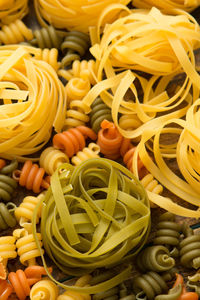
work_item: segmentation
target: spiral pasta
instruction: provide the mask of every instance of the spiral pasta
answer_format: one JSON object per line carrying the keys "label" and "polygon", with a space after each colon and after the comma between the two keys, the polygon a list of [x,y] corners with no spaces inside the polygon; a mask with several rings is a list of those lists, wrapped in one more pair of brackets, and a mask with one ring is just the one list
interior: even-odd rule
{"label": "spiral pasta", "polygon": [[28,12],[28,0],[2,0],[0,6],[0,23],[1,27],[3,24],[9,24],[13,22],[18,19],[22,19]]}
{"label": "spiral pasta", "polygon": [[91,85],[93,85],[96,83],[97,79],[97,71],[98,69],[96,61],[91,59],[91,60],[88,61],[84,60],[77,60],[73,61],[71,69],[65,70],[63,69],[59,70],[58,75],[62,77],[67,81],[75,77],[79,77],[84,79],[88,79]]}
{"label": "spiral pasta", "polygon": [[[43,26],[47,26],[47,22],[59,29],[66,29],[70,31],[77,30],[83,32],[88,32],[90,26],[94,26],[97,25],[99,14],[110,4],[128,4],[132,0],[107,0],[103,2],[100,0],[93,0],[92,2],[88,0],[78,0],[72,3],[71,1],[67,0],[64,3],[60,1],[53,3],[48,0],[43,1],[39,0],[34,0],[35,8],[37,16],[39,23]],[[104,25],[107,23],[112,22],[112,20],[118,17],[118,11],[112,14],[109,18],[105,19],[102,25]]]}
{"label": "spiral pasta", "polygon": [[10,259],[16,258],[17,256],[15,241],[16,241],[15,237],[11,236],[2,236],[4,237],[0,237],[0,256],[5,267],[7,264],[7,260]]}
{"label": "spiral pasta", "polygon": [[100,129],[101,127],[101,122],[104,120],[112,121],[111,110],[101,99],[99,96],[92,104],[91,106],[90,119],[90,123],[91,127],[97,134]]}
{"label": "spiral pasta", "polygon": [[182,1],[176,0],[166,0],[168,1],[162,0],[157,1],[155,0],[132,0],[132,4],[136,7],[139,8],[143,8],[148,9],[154,6],[162,10],[167,12],[175,8],[181,9],[189,12],[193,10],[199,6],[198,1],[194,1],[190,0],[188,1],[180,0]]}
{"label": "spiral pasta", "polygon": [[40,193],[42,188],[48,189],[49,185],[49,177],[44,178],[45,170],[42,168],[38,168],[40,167],[36,164],[34,164],[29,160],[27,160],[24,164],[22,170],[15,170],[13,173],[13,178],[20,183],[18,184],[25,187],[29,190],[33,190],[36,193]]}
{"label": "spiral pasta", "polygon": [[142,252],[140,252],[137,258],[137,264],[141,271],[150,271],[161,272],[169,270],[175,265],[175,261],[170,255],[169,251],[166,247],[159,245],[155,246],[153,246],[145,248]]}
{"label": "spiral pasta", "polygon": [[73,31],[66,33],[66,36],[64,40],[61,45],[61,49],[64,55],[64,57],[62,59],[61,64],[63,68],[66,66],[70,65],[73,61],[78,60],[83,56],[88,49],[90,45],[90,42],[89,37],[87,34],[77,31]]}
{"label": "spiral pasta", "polygon": [[6,202],[10,201],[11,199],[11,197],[17,186],[17,185],[16,181],[9,176],[7,175],[0,174],[0,199],[1,199]]}
{"label": "spiral pasta", "polygon": [[180,237],[181,225],[176,223],[175,221],[175,217],[172,213],[166,212],[159,217],[159,221],[157,225],[157,229],[155,238],[153,239],[153,243],[157,245],[163,245],[170,249],[170,255],[173,257],[177,257],[179,254],[178,248],[177,248],[180,242]]}
{"label": "spiral pasta", "polygon": [[[197,300],[199,299],[198,294],[199,293],[193,292],[187,292],[184,282],[182,275],[181,275],[177,273],[176,274],[176,280],[173,286],[173,288],[175,288],[179,286],[181,286],[181,294],[179,298],[177,299],[184,300]],[[162,299],[163,298],[159,299],[162,300]]]}
{"label": "spiral pasta", "polygon": [[18,165],[18,163],[16,159],[12,160],[9,164],[4,165],[0,170],[0,174],[7,175],[11,175],[14,170],[17,169]]}
{"label": "spiral pasta", "polygon": [[8,228],[9,227],[13,228],[16,224],[16,220],[14,216],[13,215],[13,211],[14,211],[16,207],[14,203],[10,202],[9,202],[5,205],[4,203],[0,203],[0,230],[4,230]]}
{"label": "spiral pasta", "polygon": [[84,125],[89,122],[89,116],[86,114],[87,108],[82,102],[81,100],[71,100],[69,104],[69,108],[66,113],[66,117],[64,127],[64,129],[68,129],[70,128]]}
{"label": "spiral pasta", "polygon": [[132,147],[131,143],[129,139],[125,139],[119,132],[114,123],[107,121],[109,120],[104,120],[101,124],[101,128],[102,128],[98,133],[98,138],[97,143],[100,147],[100,152],[105,155],[105,157],[109,158],[114,160],[118,158],[119,158],[121,154],[122,156]]}
{"label": "spiral pasta", "polygon": [[44,280],[42,280],[38,282],[33,285],[30,291],[30,300],[43,300],[41,299],[50,300],[57,300],[58,294],[59,293],[57,285],[54,283],[52,281],[43,279]]}
{"label": "spiral pasta", "polygon": [[44,48],[46,49],[42,49],[41,48],[40,53],[38,53],[35,57],[36,59],[45,61],[46,62],[51,65],[56,72],[57,72],[60,67],[60,63],[58,61],[58,50],[54,48],[50,49]]}
{"label": "spiral pasta", "polygon": [[83,98],[89,91],[91,86],[89,80],[76,77],[75,77],[71,79],[70,79],[66,85],[65,88],[67,96],[69,100],[69,101],[74,100],[79,100],[83,99]]}
{"label": "spiral pasta", "polygon": [[198,269],[200,266],[200,235],[194,234],[194,231],[185,223],[184,223],[182,228],[184,236],[184,238],[180,243],[179,248],[180,246],[180,264],[188,268],[193,268]]}
{"label": "spiral pasta", "polygon": [[6,161],[4,159],[0,159],[0,170],[6,165]]}
{"label": "spiral pasta", "polygon": [[50,49],[53,48],[60,49],[61,44],[62,42],[62,38],[56,31],[53,26],[48,26],[48,27],[35,30],[34,32],[33,30],[33,37],[30,43],[32,46],[36,46],[42,49],[46,48]]}
{"label": "spiral pasta", "polygon": [[[113,265],[122,261],[123,257],[132,249],[131,256],[135,255],[145,242],[148,235],[149,206],[144,189],[133,175],[125,168],[113,161],[100,158],[97,159],[93,158],[83,162],[74,168],[69,164],[62,164],[51,177],[51,189],[49,189],[44,200],[41,219],[41,232],[45,250],[50,257],[62,271],[71,274],[83,274],[97,267]],[[124,281],[128,269],[126,269],[104,283],[86,288],[82,288],[82,292],[91,293],[97,293],[103,290],[108,289]],[[55,226],[61,229],[58,237],[62,236],[62,231],[66,233],[67,239],[63,237],[66,243],[66,248],[59,248],[56,241],[57,237],[54,233],[54,220],[59,223]],[[97,217],[95,211],[97,211],[100,219],[106,222],[108,228],[103,229],[105,236],[99,236],[99,226],[101,226],[101,222]],[[94,251],[90,252],[90,239],[97,239]],[[126,243],[127,238],[124,237],[130,236],[131,243]],[[38,246],[36,230],[34,226],[34,234]],[[130,219],[130,223],[122,226],[122,224]],[[119,198],[116,204],[111,204],[110,201],[115,201]],[[72,288],[57,282],[58,284],[67,288]],[[83,214],[85,221],[78,218]],[[143,215],[142,217],[137,213],[138,209]],[[76,211],[78,219],[72,219],[71,216],[76,217]],[[111,215],[109,212],[112,206],[113,207]],[[71,289],[79,292],[81,289]],[[119,213],[119,218],[114,215]],[[104,253],[105,246],[108,250]],[[122,247],[126,247],[121,253]],[[44,258],[42,254],[43,263],[45,263]],[[118,198],[113,199],[113,195]],[[87,239],[89,243],[83,241]],[[83,200],[87,198],[87,202]],[[37,210],[33,213],[37,214]],[[72,252],[68,252],[72,248]],[[131,209],[128,208],[130,204]]]}
{"label": "spiral pasta", "polygon": [[[54,125],[56,131],[59,132],[64,124],[64,114],[66,107],[66,97],[64,93],[64,88],[52,67],[45,62],[34,58],[42,50],[32,47],[13,45],[0,47],[0,57],[1,69],[0,76],[1,80],[0,85],[2,93],[3,103],[1,106],[0,129],[0,149],[1,157],[9,159],[15,157],[19,160],[25,160],[24,156],[37,152],[40,149],[47,143],[51,135],[51,131]],[[42,113],[43,118],[40,117]]]}
{"label": "spiral pasta", "polygon": [[[75,291],[73,291],[67,290],[67,291],[60,295],[57,299],[58,300],[91,300],[91,296],[89,294],[85,293],[79,293]],[[73,286],[80,287],[85,287],[89,286],[90,280],[91,280],[91,276],[89,275],[83,275],[83,276],[76,280],[75,285]]]}
{"label": "spiral pasta", "polygon": [[52,175],[55,171],[62,163],[66,163],[69,162],[69,159],[67,155],[61,151],[52,147],[48,147],[41,153],[39,162],[41,167],[44,168],[45,172],[50,175]]}
{"label": "spiral pasta", "polygon": [[63,150],[69,158],[70,158],[79,151],[83,149],[85,146],[85,139],[89,137],[90,139],[95,140],[97,138],[95,133],[90,128],[83,126],[78,126],[78,127],[70,129],[61,133],[54,135],[53,140],[53,144],[55,148]]}
{"label": "spiral pasta", "polygon": [[11,294],[13,290],[11,285],[6,281],[8,280],[4,280],[0,279],[0,300],[7,300],[8,298]]}
{"label": "spiral pasta", "polygon": [[99,156],[100,148],[97,144],[93,143],[90,143],[88,146],[88,147],[83,148],[83,150],[76,153],[76,155],[72,157],[71,161],[73,165],[77,166],[78,165],[82,162],[88,159],[93,158],[98,158]]}

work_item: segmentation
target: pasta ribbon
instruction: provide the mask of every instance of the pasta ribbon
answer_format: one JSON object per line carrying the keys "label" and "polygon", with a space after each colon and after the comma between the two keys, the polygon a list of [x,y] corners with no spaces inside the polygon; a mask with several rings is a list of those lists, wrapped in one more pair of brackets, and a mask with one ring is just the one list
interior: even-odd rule
{"label": "pasta ribbon", "polygon": [[132,0],[132,3],[134,7],[141,8],[149,9],[153,6],[154,6],[166,12],[170,12],[172,9],[176,9],[176,8],[184,10],[190,12],[199,6],[199,1],[197,0],[186,0],[188,1],[182,0],[158,0],[160,1],[154,0]]}
{"label": "pasta ribbon", "polygon": [[[64,273],[75,275],[84,274],[98,267],[114,265],[137,254],[144,244],[148,236],[149,232],[150,213],[149,202],[143,187],[130,171],[113,161],[101,158],[93,158],[83,162],[74,168],[69,164],[62,164],[51,177],[51,185],[44,198],[41,202],[43,206],[41,220],[41,231],[43,238],[44,248],[49,256]],[[60,284],[51,277],[49,277],[63,287],[71,289],[79,292],[90,293],[96,293],[112,287],[122,282],[126,276],[128,269],[126,269],[104,283],[95,286],[85,287],[81,289]],[[36,221],[37,207],[34,212],[33,227],[35,237],[37,245],[41,251],[35,228]],[[45,267],[45,261],[42,252],[41,253]]]}
{"label": "pasta ribbon", "polygon": [[35,153],[44,146],[48,141],[51,135],[53,126],[58,133],[61,130],[64,124],[66,105],[66,96],[64,92],[64,87],[58,78],[56,73],[50,65],[33,57],[40,55],[41,50],[33,47],[13,45],[0,47],[0,60],[1,64],[0,71],[0,89],[8,93],[3,96],[3,104],[1,104],[0,121],[0,149],[1,157],[10,159],[14,157],[21,161],[25,160],[24,156]]}
{"label": "pasta ribbon", "polygon": [[0,4],[0,23],[1,27],[3,24],[9,24],[13,22],[18,19],[22,19],[28,12],[28,0],[2,0]]}

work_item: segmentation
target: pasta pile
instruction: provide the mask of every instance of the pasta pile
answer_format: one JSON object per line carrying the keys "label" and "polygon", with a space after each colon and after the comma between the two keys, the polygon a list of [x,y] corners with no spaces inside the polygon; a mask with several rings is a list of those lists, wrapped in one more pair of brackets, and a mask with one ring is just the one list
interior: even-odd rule
{"label": "pasta pile", "polygon": [[18,19],[22,19],[28,12],[28,0],[2,0],[0,3],[0,23],[1,27],[3,24],[9,24],[13,22]]}
{"label": "pasta pile", "polygon": [[[3,100],[0,113],[0,149],[1,157],[8,158],[16,157],[20,160],[25,160],[24,156],[32,154],[42,148],[49,140],[53,126],[58,133],[61,130],[64,123],[64,114],[66,107],[66,97],[64,93],[64,87],[51,66],[45,62],[32,58],[38,53],[37,49],[29,47],[11,46],[0,47],[0,60],[1,64],[0,73],[1,80],[0,84],[1,90],[1,97]],[[45,89],[43,88],[45,84]]]}
{"label": "pasta pile", "polygon": [[183,0],[158,0],[160,1],[154,0],[132,0],[133,7],[134,6],[138,8],[143,8],[148,9],[152,7],[153,6],[155,6],[160,9],[166,11],[170,11],[173,9],[181,9],[190,12],[199,6],[199,1],[197,0],[194,1],[192,0],[187,1]]}
{"label": "pasta pile", "polygon": [[[108,5],[113,4],[122,4],[126,5],[132,0],[116,0],[118,1],[110,0],[104,0],[106,1],[96,0],[91,1],[89,0],[78,0],[74,1],[66,0],[64,2],[60,1],[53,2],[49,0],[34,0],[35,8],[38,20],[41,26],[46,27],[48,23],[52,25],[58,29],[66,29],[70,31],[77,30],[83,32],[88,32],[90,26],[94,26],[97,25],[98,18],[101,13]],[[108,18],[103,21],[104,26],[108,22],[112,21],[118,17],[119,9]]]}

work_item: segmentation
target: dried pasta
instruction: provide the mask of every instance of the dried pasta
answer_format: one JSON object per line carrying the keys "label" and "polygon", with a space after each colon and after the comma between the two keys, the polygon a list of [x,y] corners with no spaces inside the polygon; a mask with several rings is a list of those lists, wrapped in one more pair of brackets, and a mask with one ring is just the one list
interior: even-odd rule
{"label": "dried pasta", "polygon": [[[41,224],[41,230],[45,250],[50,257],[62,271],[71,274],[83,274],[97,267],[113,265],[125,258],[136,255],[143,245],[148,235],[149,229],[149,204],[144,189],[130,171],[113,161],[100,158],[96,159],[90,159],[85,161],[75,168],[68,164],[61,165],[51,177],[51,187],[46,194],[42,211]],[[79,292],[96,293],[111,288],[125,279],[128,269],[126,269],[104,283],[79,289],[59,283],[52,277],[49,277],[62,286]],[[56,239],[57,233],[62,242],[61,248],[57,245],[52,238]],[[102,230],[101,237],[99,232],[101,225],[101,218],[106,227]],[[38,242],[34,225],[34,234],[38,246],[40,249]],[[62,237],[62,231],[66,233],[67,239]],[[124,221],[124,217],[127,216],[127,220],[123,226]],[[91,243],[91,239],[96,240],[95,244]],[[131,248],[133,249],[131,254],[127,255]],[[119,212],[119,218],[114,215]],[[101,200],[97,197],[100,192]],[[81,221],[78,216],[85,219]],[[53,219],[56,221],[56,224],[52,223]],[[45,261],[41,252],[44,265]],[[115,204],[117,198],[120,200]],[[34,213],[36,217],[37,208]],[[98,212],[100,219],[96,216]],[[141,218],[138,212],[142,213]],[[57,217],[54,219],[54,212]],[[56,232],[56,227],[60,233]],[[131,243],[126,243],[129,239]],[[76,205],[78,210],[76,214]],[[87,202],[83,200],[87,198]],[[113,204],[109,204],[111,200]],[[127,209],[130,205],[131,209]],[[74,219],[77,215],[78,219]],[[115,211],[113,210],[116,205]]]}
{"label": "dried pasta", "polygon": [[76,155],[71,158],[71,163],[76,166],[83,162],[84,161],[91,158],[98,158],[99,156],[100,148],[97,144],[93,143],[90,143],[88,146],[88,147],[83,148],[83,150],[76,153]]}
{"label": "dried pasta", "polygon": [[41,52],[36,55],[38,56],[35,56],[36,59],[45,61],[46,62],[51,65],[56,72],[58,72],[58,70],[60,67],[60,62],[58,62],[58,50],[54,48],[50,49],[44,48],[46,49],[42,49],[39,51]]}
{"label": "dried pasta", "polygon": [[[0,46],[0,53],[1,70],[0,74],[1,80],[0,84],[3,101],[1,106],[0,129],[0,149],[1,157],[9,159],[15,157],[19,160],[25,160],[24,156],[37,152],[40,149],[46,144],[50,137],[53,126],[58,133],[61,130],[64,123],[64,114],[66,107],[66,98],[63,85],[59,80],[55,72],[51,66],[45,62],[35,59],[31,55],[37,55],[42,50],[32,47],[12,45],[8,46]],[[39,117],[42,113],[43,118]],[[45,89],[42,88],[45,84]]]}
{"label": "dried pasta", "polygon": [[13,217],[13,212],[14,212],[16,207],[14,203],[10,202],[9,202],[5,205],[4,203],[0,203],[0,231],[7,229],[9,227],[13,228],[16,224],[16,220],[14,216]]}
{"label": "dried pasta", "polygon": [[101,127],[101,122],[104,120],[112,121],[111,110],[102,100],[99,96],[92,104],[91,106],[90,119],[90,123],[91,127],[97,134],[100,129]]}
{"label": "dried pasta", "polygon": [[199,6],[199,5],[198,1],[188,0],[189,1],[180,0],[182,1],[176,0],[158,0],[160,1],[152,0],[132,0],[133,7],[134,6],[138,8],[143,8],[148,9],[154,6],[164,11],[169,12],[173,9],[181,9],[190,12]]}
{"label": "dried pasta", "polygon": [[4,201],[5,202],[9,202],[11,199],[12,195],[15,190],[17,186],[17,184],[15,180],[9,176],[8,175],[0,174],[0,199]]}
{"label": "dried pasta", "polygon": [[69,108],[66,113],[66,116],[64,125],[64,129],[67,129],[75,127],[82,126],[89,122],[89,117],[85,112],[87,111],[87,107],[83,104],[81,100],[71,100],[69,104]]}
{"label": "dried pasta", "polygon": [[77,77],[73,77],[75,78],[70,79],[66,85],[65,88],[67,96],[69,101],[74,100],[79,100],[83,99],[83,98],[89,91],[91,86],[89,81],[90,80]]}
{"label": "dried pasta", "polygon": [[13,22],[18,19],[22,19],[28,12],[28,0],[2,0],[0,4],[0,23],[1,27],[3,24],[9,24]]}
{"label": "dried pasta", "polygon": [[4,237],[0,237],[0,256],[5,267],[6,267],[8,258],[9,259],[13,259],[17,257],[16,247],[15,242],[16,241],[15,237],[11,236],[2,236]]}
{"label": "dried pasta", "polygon": [[58,288],[56,284],[49,280],[44,279],[38,282],[33,285],[30,291],[30,300],[43,300],[41,299],[50,300],[57,300],[58,294],[59,293]]}
{"label": "dried pasta", "polygon": [[36,46],[42,49],[47,48],[49,49],[54,48],[60,49],[61,44],[62,42],[62,38],[56,31],[53,26],[48,26],[48,27],[35,30],[34,32],[33,30],[33,36],[30,42],[30,43],[32,46]]}
{"label": "dried pasta", "polygon": [[[52,2],[48,0],[34,0],[35,8],[38,20],[41,25],[46,27],[48,23],[52,25],[58,29],[66,29],[70,31],[77,30],[83,32],[88,32],[90,26],[94,26],[97,24],[100,13],[110,4],[123,4],[125,5],[132,1],[130,0],[106,0],[102,2],[101,0],[93,0],[92,2],[88,0],[76,0],[76,2],[71,2],[70,0],[66,0],[64,3],[59,0],[58,2]],[[105,19],[102,25],[104,25],[109,22],[118,17],[119,13],[118,11],[112,14],[109,18]]]}
{"label": "dried pasta", "polygon": [[[60,295],[57,299],[58,300],[91,300],[91,296],[87,293],[79,293],[75,291],[73,291],[67,290],[67,291]],[[76,281],[74,286],[79,287],[85,287],[89,286],[91,280],[91,276],[87,274],[85,275],[84,275],[78,279]]]}
{"label": "dried pasta", "polygon": [[0,300],[7,300],[10,295],[11,295],[13,291],[12,286],[6,281],[8,280],[4,280],[0,279]]}

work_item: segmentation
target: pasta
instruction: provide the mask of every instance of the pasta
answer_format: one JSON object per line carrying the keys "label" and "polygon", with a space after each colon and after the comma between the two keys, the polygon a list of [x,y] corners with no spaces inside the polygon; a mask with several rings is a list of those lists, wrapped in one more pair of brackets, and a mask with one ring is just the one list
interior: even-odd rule
{"label": "pasta", "polygon": [[92,104],[91,106],[90,119],[90,123],[91,127],[97,134],[100,129],[101,127],[101,122],[104,120],[112,121],[111,110],[101,99],[99,96]]}
{"label": "pasta", "polygon": [[146,8],[144,9],[150,8],[153,6],[154,6],[164,11],[168,12],[174,9],[179,8],[177,9],[182,9],[189,12],[193,10],[199,6],[198,1],[194,1],[190,0],[188,1],[180,0],[182,1],[176,0],[166,0],[168,1],[162,0],[157,1],[155,0],[132,0],[132,4],[136,7],[141,8]]}
{"label": "pasta", "polygon": [[[74,168],[69,164],[62,164],[51,177],[51,187],[48,191],[43,202],[43,206],[41,220],[41,232],[45,250],[49,256],[59,268],[63,272],[69,274],[84,274],[98,267],[112,265],[123,261],[123,257],[127,259],[137,254],[144,244],[147,238],[149,231],[149,204],[144,189],[133,175],[125,168],[113,161],[100,158],[96,159],[92,158],[83,162],[78,166]],[[71,289],[78,292],[95,293],[108,289],[124,281],[127,273],[130,269],[123,270],[112,278],[103,283],[81,289],[75,289],[59,283],[52,277],[53,280],[63,287]],[[101,226],[101,222],[106,223],[106,228],[102,229],[101,237],[99,233]],[[38,240],[36,235],[35,220],[33,220],[34,228],[34,235],[39,248]],[[91,242],[92,238],[96,240],[94,247]],[[56,242],[58,238],[61,239],[59,244]],[[131,254],[127,255],[131,248],[132,250]],[[44,265],[45,260],[41,252]],[[36,208],[34,215],[38,212]],[[142,215],[138,215],[139,210]],[[56,227],[59,231],[56,233]],[[62,236],[64,232],[66,237]]]}
{"label": "pasta", "polygon": [[48,147],[41,153],[39,162],[41,167],[44,168],[46,173],[50,175],[52,175],[59,166],[64,163],[68,163],[69,161],[69,159],[67,155],[61,151],[52,147]]}
{"label": "pasta", "polygon": [[197,293],[193,292],[187,292],[186,287],[185,287],[182,275],[176,273],[176,280],[173,286],[173,288],[174,288],[181,285],[182,288],[181,295],[179,298],[181,300],[185,300],[183,299],[190,300],[198,300],[199,298]]}
{"label": "pasta", "polygon": [[74,100],[81,100],[89,91],[91,86],[89,80],[87,79],[78,78],[74,77],[75,78],[70,79],[66,85],[65,88],[69,101]]}
{"label": "pasta", "polygon": [[132,146],[130,142],[130,140],[123,138],[123,137],[119,132],[114,123],[107,121],[109,120],[103,120],[101,124],[101,129],[98,133],[98,138],[97,143],[100,147],[100,152],[105,155],[105,157],[109,158],[114,160],[120,157],[120,155],[124,155]]}
{"label": "pasta", "polygon": [[200,266],[200,235],[194,234],[194,232],[187,224],[183,224],[182,231],[183,229],[184,238],[180,243],[180,264],[188,268],[193,268],[198,269]]}
{"label": "pasta", "polygon": [[200,288],[198,284],[198,283],[193,282],[191,281],[187,281],[187,286],[191,289],[195,290],[195,293],[199,294],[197,295],[200,296]]}
{"label": "pasta", "polygon": [[6,202],[10,201],[11,199],[11,197],[17,186],[17,185],[16,181],[9,176],[7,175],[0,174],[0,199],[1,199]]}
{"label": "pasta", "polygon": [[[130,149],[124,154],[123,159],[124,164],[126,165],[128,169],[132,172],[134,171],[133,164],[134,162],[133,157],[136,150],[136,147],[133,147]],[[136,174],[134,175],[141,179],[142,178],[146,175],[147,171],[145,167],[139,156],[138,155],[137,164],[137,172],[133,173]]]}
{"label": "pasta", "polygon": [[[0,47],[1,79],[0,85],[2,93],[3,103],[1,106],[0,129],[0,149],[1,157],[10,159],[14,157],[21,161],[25,160],[25,156],[38,151],[47,143],[50,137],[53,125],[57,133],[59,132],[64,124],[64,114],[66,107],[66,97],[64,93],[64,88],[52,67],[45,62],[35,59],[31,55],[37,55],[39,49],[32,47],[13,45]],[[42,112],[43,118],[40,117]],[[45,89],[43,88],[45,84]]]}
{"label": "pasta", "polygon": [[11,202],[9,202],[5,205],[4,203],[0,203],[0,230],[4,230],[8,228],[9,227],[13,228],[16,224],[16,220],[14,216],[13,217],[13,212],[15,209],[15,204]]}
{"label": "pasta", "polygon": [[[168,294],[166,294],[162,295],[162,294],[155,297],[155,300],[165,300],[169,299],[170,300],[174,300],[181,299],[180,295],[181,295],[182,288],[180,284],[176,286],[168,291]],[[188,300],[190,299],[189,297]],[[192,297],[191,300],[193,299]]]}
{"label": "pasta", "polygon": [[64,40],[61,45],[61,49],[64,55],[64,57],[62,59],[61,64],[63,68],[66,66],[70,65],[73,61],[78,60],[83,56],[88,49],[90,45],[89,37],[87,34],[77,31],[71,31],[67,33],[66,32],[66,36]]}
{"label": "pasta", "polygon": [[8,164],[4,166],[2,166],[4,167],[0,169],[0,174],[7,175],[11,175],[14,170],[17,169],[18,165],[18,163],[16,159],[13,160]]}
{"label": "pasta", "polygon": [[61,133],[54,135],[53,140],[53,144],[55,148],[63,150],[69,158],[70,158],[79,151],[81,151],[85,146],[85,140],[86,138],[90,138],[92,140],[96,140],[96,134],[90,128],[83,126],[78,126],[78,127],[70,129]]}
{"label": "pasta", "polygon": [[48,27],[35,30],[34,32],[33,30],[33,37],[30,43],[32,46],[36,46],[42,49],[46,48],[50,49],[53,48],[60,49],[61,44],[62,42],[62,38],[56,31],[53,26],[48,26]]}
{"label": "pasta", "polygon": [[57,72],[60,67],[60,62],[58,62],[58,50],[54,48],[50,49],[44,48],[46,49],[41,49],[37,56],[35,56],[36,59],[45,61],[46,62],[51,65],[53,69]]}
{"label": "pasta", "polygon": [[72,157],[71,162],[72,164],[76,166],[83,162],[84,161],[91,158],[98,158],[99,156],[100,149],[98,145],[94,143],[90,143],[88,146],[88,147],[83,148],[83,150],[76,153],[76,155]]}
{"label": "pasta", "polygon": [[15,241],[16,239],[12,236],[2,236],[4,237],[0,237],[0,257],[2,258],[2,262],[5,267],[7,266],[7,260],[10,259],[16,258],[17,256]]}
{"label": "pasta", "polygon": [[6,165],[6,161],[4,159],[0,159],[0,170]]}
{"label": "pasta", "polygon": [[[91,296],[88,294],[79,293],[75,291],[73,291],[67,290],[67,291],[60,295],[57,300],[91,300]],[[91,280],[91,276],[89,275],[85,275],[81,277],[76,281],[75,286],[80,287],[85,287],[89,286],[90,280]]]}
{"label": "pasta", "polygon": [[[64,3],[60,1],[53,3],[48,0],[40,1],[42,0],[34,0],[35,10],[36,10],[37,18],[41,26],[47,26],[48,23],[59,29],[66,29],[70,31],[77,30],[83,32],[88,32],[89,27],[97,24],[100,13],[110,4],[117,3],[126,5],[132,0],[107,0],[102,2],[101,0],[93,0],[92,2],[88,0],[76,0],[76,2],[72,2],[68,0],[64,2]],[[110,22],[114,19],[118,17],[118,11],[112,14],[109,18],[105,19],[103,25]]]}
{"label": "pasta", "polygon": [[170,249],[170,256],[175,257],[179,256],[179,252],[177,248],[179,245],[180,241],[180,237],[181,225],[176,223],[175,221],[175,217],[172,213],[166,212],[159,217],[159,221],[157,225],[157,229],[155,238],[153,239],[153,243],[157,245],[163,245]]}
{"label": "pasta", "polygon": [[41,187],[47,189],[48,189],[49,185],[49,177],[45,177],[44,179],[45,170],[42,168],[38,168],[40,167],[36,164],[34,164],[29,160],[27,160],[24,164],[22,169],[21,171],[19,170],[18,169],[13,172],[13,178],[17,181],[18,181],[20,185],[25,187],[29,190],[32,190],[36,193],[40,193],[41,191]]}
{"label": "pasta", "polygon": [[155,245],[157,246],[153,246],[145,248],[142,252],[140,252],[137,258],[137,264],[141,271],[150,271],[161,272],[169,270],[175,265],[175,260],[171,257],[170,256],[169,250],[165,247],[160,245]]}
{"label": "pasta", "polygon": [[33,35],[32,30],[27,28],[27,26],[20,20],[18,19],[8,25],[3,25],[0,31],[0,44],[6,44],[4,45],[11,44],[17,44],[21,42],[28,41],[30,41],[33,37]]}
{"label": "pasta", "polygon": [[11,294],[13,290],[11,285],[5,280],[0,279],[0,300],[7,300],[8,298]]}
{"label": "pasta", "polygon": [[28,0],[2,0],[0,6],[0,23],[1,27],[3,24],[9,24],[13,22],[18,19],[22,19],[28,12]]}
{"label": "pasta", "polygon": [[[23,265],[28,266],[37,265],[36,260],[37,257],[40,257],[40,253],[35,242],[35,240],[33,234],[28,233],[28,231],[24,228],[20,229],[17,229],[13,231],[13,236],[17,239],[16,244],[18,256],[20,257],[20,261]],[[37,237],[39,241],[40,245],[41,248],[42,246],[42,237],[40,233],[37,233]],[[44,253],[44,250],[41,252]]]}
{"label": "pasta", "polygon": [[60,71],[59,69],[58,75],[62,77],[67,81],[75,77],[79,77],[84,79],[88,79],[91,85],[93,85],[96,83],[97,79],[97,73],[98,67],[96,61],[91,59],[91,60],[88,61],[84,60],[78,61],[80,60],[74,60],[72,64],[72,68],[67,70],[61,69]]}
{"label": "pasta", "polygon": [[81,100],[71,100],[69,104],[69,108],[66,113],[66,117],[64,127],[64,129],[68,129],[74,127],[82,126],[89,122],[89,116],[84,112],[87,111],[87,107],[83,104]]}
{"label": "pasta", "polygon": [[30,291],[30,300],[43,300],[41,299],[50,300],[57,300],[58,294],[58,288],[56,284],[49,280],[48,280],[45,279],[38,282],[33,285]]}

